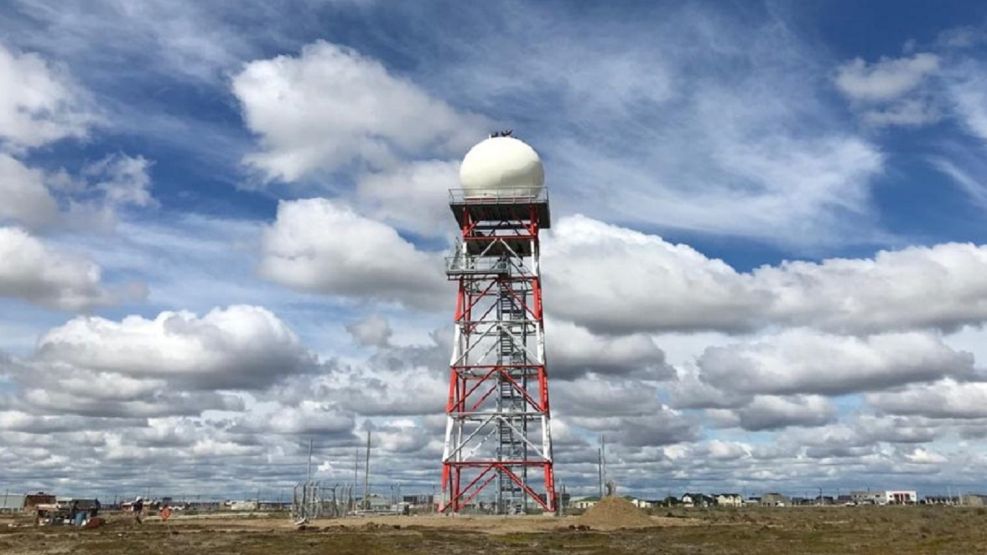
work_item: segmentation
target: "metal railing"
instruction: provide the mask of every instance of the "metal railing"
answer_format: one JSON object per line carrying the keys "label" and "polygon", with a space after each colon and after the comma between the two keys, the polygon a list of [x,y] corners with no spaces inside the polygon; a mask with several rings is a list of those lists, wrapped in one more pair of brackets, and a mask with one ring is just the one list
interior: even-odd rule
{"label": "metal railing", "polygon": [[450,203],[454,204],[471,203],[496,204],[511,204],[520,202],[533,203],[548,202],[548,187],[541,187],[512,187],[476,190],[459,188],[449,190]]}
{"label": "metal railing", "polygon": [[497,258],[485,256],[474,256],[458,254],[457,255],[446,257],[446,270],[448,274],[509,274],[511,267],[509,261],[503,258]]}

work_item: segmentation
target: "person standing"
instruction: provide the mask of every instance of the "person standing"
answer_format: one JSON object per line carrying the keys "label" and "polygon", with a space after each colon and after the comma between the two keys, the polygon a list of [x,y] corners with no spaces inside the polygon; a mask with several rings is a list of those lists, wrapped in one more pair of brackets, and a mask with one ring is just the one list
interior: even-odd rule
{"label": "person standing", "polygon": [[73,525],[78,526],[82,526],[85,520],[86,514],[84,510],[80,509],[80,505],[78,500],[73,500],[71,507],[71,521]]}
{"label": "person standing", "polygon": [[141,525],[143,524],[142,519],[144,504],[142,497],[138,496],[135,500],[132,505],[132,511],[136,524]]}

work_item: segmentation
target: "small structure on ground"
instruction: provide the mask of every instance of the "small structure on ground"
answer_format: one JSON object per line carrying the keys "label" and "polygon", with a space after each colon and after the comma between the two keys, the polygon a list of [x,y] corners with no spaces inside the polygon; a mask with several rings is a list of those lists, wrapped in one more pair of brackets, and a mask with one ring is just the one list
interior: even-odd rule
{"label": "small structure on ground", "polygon": [[760,506],[771,506],[782,507],[791,505],[791,500],[786,496],[780,493],[770,492],[762,495],[759,502]]}

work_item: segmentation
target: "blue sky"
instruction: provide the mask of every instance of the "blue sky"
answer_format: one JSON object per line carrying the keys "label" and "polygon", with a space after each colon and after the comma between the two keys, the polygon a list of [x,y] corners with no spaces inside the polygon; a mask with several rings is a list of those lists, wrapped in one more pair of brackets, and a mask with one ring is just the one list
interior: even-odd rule
{"label": "blue sky", "polygon": [[326,479],[344,479],[347,458],[367,425],[380,431],[380,451],[401,464],[381,470],[380,481],[426,490],[437,481],[452,291],[441,275],[441,258],[455,232],[445,202],[464,151],[493,130],[511,128],[543,156],[556,224],[545,240],[547,310],[560,476],[571,488],[592,490],[594,439],[601,433],[613,438],[613,473],[630,490],[649,495],[680,487],[754,490],[868,484],[943,490],[948,484],[975,490],[987,456],[972,443],[987,432],[982,325],[987,316],[985,225],[987,163],[987,8],[963,2],[635,3],[383,3],[355,0],[227,7],[189,2],[4,2],[0,11],[0,193],[0,249],[7,269],[0,272],[0,439],[0,465],[22,467],[3,486],[83,489],[87,479],[61,462],[77,457],[107,470],[102,481],[140,489],[145,479],[132,465],[161,465],[162,488],[234,488],[237,469],[267,468],[256,485],[277,489],[295,482],[311,436],[317,439]]}

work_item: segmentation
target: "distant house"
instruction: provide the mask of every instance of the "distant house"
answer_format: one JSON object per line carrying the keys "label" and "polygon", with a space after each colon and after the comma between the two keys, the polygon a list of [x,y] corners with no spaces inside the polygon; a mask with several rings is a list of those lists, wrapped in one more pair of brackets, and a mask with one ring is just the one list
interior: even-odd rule
{"label": "distant house", "polygon": [[864,505],[879,504],[879,502],[883,497],[883,492],[859,491],[854,491],[850,494],[854,504],[859,505]]}
{"label": "distant house", "polygon": [[254,500],[230,500],[225,503],[227,508],[232,511],[258,511],[258,501]]}
{"label": "distant house", "polygon": [[640,499],[632,497],[626,497],[627,501],[628,500],[637,507],[641,509],[646,509],[655,507],[659,502],[657,501]]}
{"label": "distant house", "polygon": [[599,501],[599,497],[583,497],[581,498],[577,498],[572,500],[570,506],[574,508],[579,509],[585,510],[590,508],[594,506]]}
{"label": "distant house", "polygon": [[740,494],[734,493],[721,493],[717,494],[714,494],[713,497],[717,506],[732,507],[739,507],[743,505],[743,498]]}
{"label": "distant house", "polygon": [[856,491],[851,493],[854,504],[861,505],[871,504],[876,505],[901,504],[915,504],[918,500],[916,491],[912,490],[887,490],[883,491]]}
{"label": "distant house", "polygon": [[31,512],[35,511],[38,505],[54,505],[57,501],[55,495],[42,492],[37,492],[39,493],[26,495],[23,506],[25,512]]}
{"label": "distant house", "polygon": [[791,500],[786,496],[779,493],[770,492],[772,493],[766,493],[761,496],[759,503],[762,506],[773,506],[782,507],[791,505]]}
{"label": "distant house", "polygon": [[367,504],[370,511],[379,512],[387,512],[393,510],[393,504],[390,498],[375,494],[371,494],[367,499],[368,503]]}
{"label": "distant house", "polygon": [[896,491],[885,491],[885,504],[915,504],[918,500],[917,492],[914,490],[898,490]]}
{"label": "distant house", "polygon": [[413,508],[428,507],[433,502],[433,498],[432,494],[418,494],[414,495],[406,495],[402,496],[402,502],[407,504]]}
{"label": "distant house", "polygon": [[697,507],[702,508],[709,507],[715,504],[715,499],[711,496],[700,493],[685,493],[681,498],[682,505],[686,507]]}

